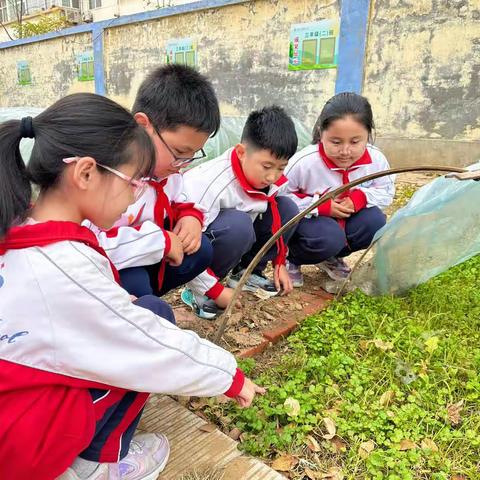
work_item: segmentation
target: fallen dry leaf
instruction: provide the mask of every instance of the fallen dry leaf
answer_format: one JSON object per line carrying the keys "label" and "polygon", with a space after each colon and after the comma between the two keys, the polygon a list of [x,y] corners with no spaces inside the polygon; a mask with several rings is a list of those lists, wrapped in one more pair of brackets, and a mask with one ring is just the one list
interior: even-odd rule
{"label": "fallen dry leaf", "polygon": [[437,450],[438,452],[438,448],[434,441],[431,439],[426,438],[422,440],[421,444],[421,448],[425,450],[428,449],[436,452]]}
{"label": "fallen dry leaf", "polygon": [[360,457],[365,460],[375,448],[375,444],[372,440],[368,440],[370,441],[360,443],[359,451],[359,453],[358,451]]}
{"label": "fallen dry leaf", "polygon": [[294,307],[295,307],[296,310],[301,311],[303,308],[301,304],[299,303],[295,303]]}
{"label": "fallen dry leaf", "polygon": [[451,480],[467,480],[467,476],[466,478],[464,475],[460,475],[456,474],[451,477]]}
{"label": "fallen dry leaf", "polygon": [[240,437],[242,433],[240,429],[236,428],[233,428],[228,434],[228,436],[234,440],[238,440]]}
{"label": "fallen dry leaf", "polygon": [[276,458],[273,462],[271,466],[274,470],[280,471],[283,472],[287,472],[291,470],[298,462],[298,458],[291,456],[293,455],[285,454],[287,455],[282,455]]}
{"label": "fallen dry leaf", "polygon": [[207,399],[201,399],[194,401],[190,402],[190,405],[193,410],[197,410],[202,408],[208,405],[208,402],[205,400]]}
{"label": "fallen dry leaf", "polygon": [[315,480],[319,478],[319,472],[314,471],[308,468],[305,468],[304,470],[304,474],[311,480]]}
{"label": "fallen dry leaf", "polygon": [[458,402],[457,403],[448,405],[447,408],[448,419],[450,423],[454,426],[458,426],[461,422],[461,418],[460,413],[462,411],[464,402],[463,399]]}
{"label": "fallen dry leaf", "polygon": [[393,343],[391,342],[386,342],[378,339],[374,339],[376,340],[371,341],[375,346],[376,347],[383,351],[387,351],[393,349]]}
{"label": "fallen dry leaf", "polygon": [[339,467],[331,467],[328,471],[327,473],[322,473],[319,478],[323,480],[343,480],[344,476],[343,473]]}
{"label": "fallen dry leaf", "polygon": [[330,418],[326,417],[322,419],[327,430],[328,434],[322,436],[326,439],[331,440],[336,434],[336,425],[334,421]]}
{"label": "fallen dry leaf", "polygon": [[218,430],[217,429],[216,425],[209,423],[208,423],[199,427],[199,430],[208,433],[210,433],[216,430]]}
{"label": "fallen dry leaf", "polygon": [[340,453],[346,450],[347,446],[346,442],[341,438],[339,436],[335,435],[330,441],[332,445],[335,452],[336,453]]}
{"label": "fallen dry leaf", "polygon": [[310,435],[309,434],[306,438],[306,442],[305,442],[308,448],[313,452],[319,452],[321,449],[320,445],[314,437]]}
{"label": "fallen dry leaf", "polygon": [[290,397],[285,400],[284,405],[287,415],[294,417],[298,416],[300,412],[300,403],[295,399]]}
{"label": "fallen dry leaf", "polygon": [[405,439],[400,442],[399,450],[402,451],[404,451],[418,448],[415,442],[412,441],[407,439]]}
{"label": "fallen dry leaf", "polygon": [[380,405],[387,407],[388,406],[391,404],[395,397],[395,391],[389,390],[385,392],[384,392],[380,398]]}
{"label": "fallen dry leaf", "polygon": [[360,348],[363,350],[367,350],[370,343],[369,341],[365,340],[361,340],[359,343]]}

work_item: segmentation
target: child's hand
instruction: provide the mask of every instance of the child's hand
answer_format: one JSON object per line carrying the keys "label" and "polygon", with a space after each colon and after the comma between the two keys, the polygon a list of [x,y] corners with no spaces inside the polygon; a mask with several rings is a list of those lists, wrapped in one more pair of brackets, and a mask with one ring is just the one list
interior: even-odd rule
{"label": "child's hand", "polygon": [[192,254],[199,250],[201,245],[202,225],[196,217],[190,216],[186,216],[181,218],[177,221],[173,230],[173,233],[177,235],[183,246],[184,253],[188,255]]}
{"label": "child's hand", "polygon": [[259,386],[254,383],[246,377],[245,378],[243,387],[238,396],[234,398],[234,399],[242,409],[250,406],[256,394],[264,395],[266,391],[265,388]]}
{"label": "child's hand", "polygon": [[350,208],[350,207],[341,203],[332,200],[331,204],[331,208],[330,215],[331,217],[343,219],[348,218],[350,217],[353,212],[354,214],[354,208]]}
{"label": "child's hand", "polygon": [[[233,296],[234,289],[226,287],[225,287],[222,292],[215,300],[216,305],[220,308],[224,309],[227,307],[231,300]],[[236,305],[237,307],[241,307],[241,305],[239,300],[237,300]]]}
{"label": "child's hand", "polygon": [[169,235],[170,239],[171,247],[170,245],[170,250],[166,256],[165,255],[165,260],[172,266],[179,266],[183,261],[184,256],[184,252],[182,243],[177,235],[171,232],[167,231],[167,235]]}
{"label": "child's hand", "polygon": [[293,289],[293,284],[291,280],[285,265],[276,265],[274,269],[274,280],[275,286],[278,291],[281,291],[281,295],[286,295],[290,293]]}
{"label": "child's hand", "polygon": [[344,206],[349,208],[350,209],[354,212],[355,212],[355,207],[353,202],[349,196],[343,198],[337,202]]}

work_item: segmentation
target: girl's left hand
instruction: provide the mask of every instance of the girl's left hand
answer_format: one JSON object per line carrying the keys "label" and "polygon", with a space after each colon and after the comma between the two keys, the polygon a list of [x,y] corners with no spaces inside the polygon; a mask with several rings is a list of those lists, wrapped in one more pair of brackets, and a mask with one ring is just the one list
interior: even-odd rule
{"label": "girl's left hand", "polygon": [[337,202],[346,207],[350,209],[354,212],[355,211],[355,207],[353,202],[350,197],[345,197],[341,199],[337,201]]}
{"label": "girl's left hand", "polygon": [[274,281],[276,289],[281,292],[280,295],[286,295],[290,293],[293,289],[293,284],[291,280],[285,265],[276,265],[274,269]]}

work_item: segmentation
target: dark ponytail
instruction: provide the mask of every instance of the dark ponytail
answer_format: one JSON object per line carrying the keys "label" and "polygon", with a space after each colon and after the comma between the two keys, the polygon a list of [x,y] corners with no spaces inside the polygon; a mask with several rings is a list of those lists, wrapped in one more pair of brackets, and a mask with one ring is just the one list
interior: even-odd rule
{"label": "dark ponytail", "polygon": [[[0,125],[0,239],[4,236],[10,226],[15,222],[24,220],[30,204],[32,191],[31,183],[38,185],[41,191],[48,190],[57,184],[65,167],[63,158],[78,156],[91,156],[99,163],[114,168],[130,162],[133,158],[137,158],[137,176],[150,176],[155,166],[155,153],[153,145],[145,130],[137,124],[130,112],[109,99],[95,94],[80,93],[64,97],[33,119],[11,120]],[[27,168],[19,151],[20,139],[28,136],[36,138]],[[99,169],[100,173],[105,174],[104,169]]]}
{"label": "dark ponytail", "polygon": [[20,120],[10,120],[0,125],[0,239],[4,236],[8,228],[17,217],[23,219],[24,215],[28,208],[31,198],[32,190],[24,162],[21,156],[19,147],[22,137]]}
{"label": "dark ponytail", "polygon": [[334,96],[328,100],[323,108],[321,113],[316,122],[312,133],[313,137],[312,144],[320,143],[321,133],[329,128],[334,121],[349,116],[354,117],[356,121],[363,125],[369,133],[369,141],[373,144],[373,132],[375,128],[373,119],[373,115],[371,105],[365,97],[352,92],[344,92]]}

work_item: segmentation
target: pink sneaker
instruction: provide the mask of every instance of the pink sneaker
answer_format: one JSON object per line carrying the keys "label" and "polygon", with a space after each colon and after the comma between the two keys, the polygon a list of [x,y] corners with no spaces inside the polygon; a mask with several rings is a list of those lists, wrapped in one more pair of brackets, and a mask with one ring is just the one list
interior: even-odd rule
{"label": "pink sneaker", "polygon": [[289,262],[287,262],[286,268],[293,285],[293,287],[298,288],[303,286],[304,282],[303,275],[301,271],[301,267],[293,264]]}
{"label": "pink sneaker", "polygon": [[130,445],[129,452],[127,456],[119,462],[118,466],[121,480],[156,480],[158,476],[164,469],[167,463],[170,452],[169,442],[163,434],[150,433],[135,435]]}

